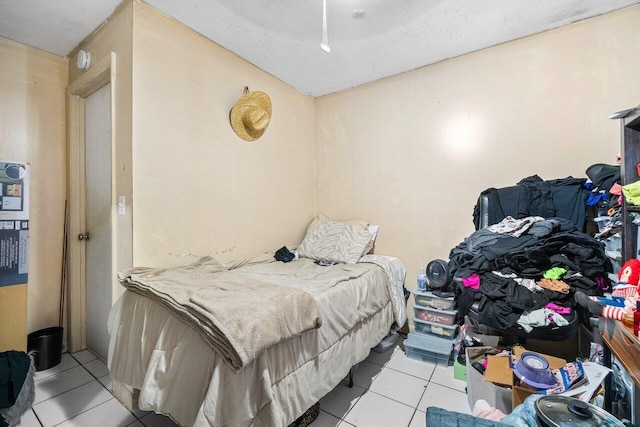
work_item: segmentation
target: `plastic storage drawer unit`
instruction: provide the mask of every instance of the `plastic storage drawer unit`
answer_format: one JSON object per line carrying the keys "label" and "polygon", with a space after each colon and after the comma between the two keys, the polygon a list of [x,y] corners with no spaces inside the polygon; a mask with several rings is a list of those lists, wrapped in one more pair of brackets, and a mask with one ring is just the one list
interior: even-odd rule
{"label": "plastic storage drawer unit", "polygon": [[444,325],[453,325],[457,311],[450,311],[440,310],[429,308],[414,304],[414,308],[415,316],[420,320],[431,322],[440,323]]}
{"label": "plastic storage drawer unit", "polygon": [[445,298],[437,296],[430,292],[426,291],[419,291],[417,289],[414,293],[415,303],[423,307],[436,309],[441,310],[453,310],[455,305],[455,301],[453,297]]}
{"label": "plastic storage drawer unit", "polygon": [[458,326],[456,325],[444,325],[440,323],[429,322],[414,318],[415,332],[423,334],[431,334],[447,338],[451,340],[455,338]]}
{"label": "plastic storage drawer unit", "polygon": [[452,354],[453,342],[445,338],[439,338],[433,335],[429,335],[410,333],[404,343],[405,350],[407,357],[416,360],[447,365],[452,364]]}

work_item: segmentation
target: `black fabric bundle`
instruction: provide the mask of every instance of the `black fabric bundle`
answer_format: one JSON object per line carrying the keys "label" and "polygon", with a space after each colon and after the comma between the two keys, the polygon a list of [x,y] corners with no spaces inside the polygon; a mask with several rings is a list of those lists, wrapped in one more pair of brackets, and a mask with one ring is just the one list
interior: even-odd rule
{"label": "black fabric bundle", "polygon": [[295,259],[295,254],[289,251],[287,247],[283,245],[283,247],[277,250],[274,256],[274,258],[278,261],[280,261],[286,263],[291,261]]}
{"label": "black fabric bundle", "polygon": [[[522,313],[544,307],[548,302],[556,302],[564,306],[572,305],[573,294],[577,289],[588,295],[602,294],[610,285],[607,273],[609,262],[602,243],[576,229],[572,222],[562,218],[548,218],[537,227],[533,226],[520,237],[494,233],[486,229],[476,231],[450,251],[449,268],[453,278],[466,278],[475,273],[480,277],[480,287],[478,291],[463,285],[460,280],[456,280],[455,290],[458,307],[458,317],[463,318],[475,301],[480,301],[480,321],[496,329],[505,329],[514,325]],[[504,275],[514,275],[518,278],[540,280],[545,272],[554,267],[562,267],[567,271],[561,279],[571,287],[569,295],[546,289],[534,293],[511,278],[502,277],[492,272],[500,272]],[[538,234],[543,228],[549,232]]]}
{"label": "black fabric bundle", "polygon": [[[567,219],[581,231],[585,231],[586,219],[585,201],[591,192],[584,185],[587,179],[570,177],[559,179],[544,181],[537,175],[533,175],[522,180],[515,186],[498,189],[490,188],[481,193],[481,197],[485,194],[489,199],[489,208],[488,212],[489,225],[497,223],[508,216],[518,219],[530,216],[540,216],[545,218],[558,217]],[[480,201],[474,208],[474,222],[476,230],[480,229]]]}

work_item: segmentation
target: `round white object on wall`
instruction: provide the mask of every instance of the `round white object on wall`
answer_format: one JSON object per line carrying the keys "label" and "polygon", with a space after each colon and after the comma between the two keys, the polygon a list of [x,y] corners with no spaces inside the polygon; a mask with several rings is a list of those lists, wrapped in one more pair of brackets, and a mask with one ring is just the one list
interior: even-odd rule
{"label": "round white object on wall", "polygon": [[77,67],[81,70],[85,71],[89,69],[91,64],[91,53],[84,50],[80,50],[77,55]]}

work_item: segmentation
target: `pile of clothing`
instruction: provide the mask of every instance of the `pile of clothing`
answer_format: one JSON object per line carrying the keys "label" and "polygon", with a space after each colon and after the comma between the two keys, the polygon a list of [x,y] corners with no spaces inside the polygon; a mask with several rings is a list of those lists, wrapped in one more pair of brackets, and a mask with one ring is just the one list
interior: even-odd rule
{"label": "pile of clothing", "polygon": [[610,267],[602,243],[577,229],[574,222],[563,218],[544,218],[537,215],[520,219],[504,218],[500,223],[474,232],[461,243],[451,250],[449,257],[449,270],[456,283],[455,290],[459,318],[464,318],[475,301],[480,301],[479,321],[496,329],[505,329],[519,324],[525,329],[550,321],[562,324],[562,315],[575,306],[574,295],[577,289],[587,295],[600,295],[611,287],[607,272]]}
{"label": "pile of clothing", "polygon": [[588,207],[593,207],[597,209],[598,214],[599,230],[594,237],[599,240],[605,240],[609,237],[622,230],[622,199],[621,174],[619,165],[610,165],[598,163],[587,168],[586,173],[590,181],[586,185],[590,192],[585,202]]}

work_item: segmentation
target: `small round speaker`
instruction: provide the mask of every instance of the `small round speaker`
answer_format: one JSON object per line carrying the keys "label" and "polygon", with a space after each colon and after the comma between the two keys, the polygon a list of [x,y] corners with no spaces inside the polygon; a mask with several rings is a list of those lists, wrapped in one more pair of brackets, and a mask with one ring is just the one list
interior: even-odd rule
{"label": "small round speaker", "polygon": [[451,281],[451,277],[449,271],[448,264],[445,260],[437,259],[428,263],[426,267],[427,285],[427,289],[436,290],[440,290],[444,288],[449,285]]}

